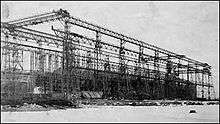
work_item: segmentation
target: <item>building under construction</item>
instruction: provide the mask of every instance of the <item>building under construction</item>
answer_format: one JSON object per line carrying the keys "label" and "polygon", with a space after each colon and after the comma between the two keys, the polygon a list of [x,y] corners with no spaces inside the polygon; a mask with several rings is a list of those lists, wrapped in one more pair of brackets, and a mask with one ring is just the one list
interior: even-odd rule
{"label": "building under construction", "polygon": [[[206,63],[197,61],[180,54],[174,53],[150,44],[145,41],[141,41],[99,26],[72,16],[65,10],[60,10],[11,21],[1,23],[1,98],[17,98],[33,94],[36,87],[40,87],[43,94],[65,94],[62,97],[68,96],[68,94],[88,92],[98,93],[101,98],[135,99],[189,99],[194,100],[198,98],[207,99],[213,98],[214,89],[211,78],[211,66]],[[36,27],[45,23],[50,24],[50,29],[51,33],[36,30]]]}

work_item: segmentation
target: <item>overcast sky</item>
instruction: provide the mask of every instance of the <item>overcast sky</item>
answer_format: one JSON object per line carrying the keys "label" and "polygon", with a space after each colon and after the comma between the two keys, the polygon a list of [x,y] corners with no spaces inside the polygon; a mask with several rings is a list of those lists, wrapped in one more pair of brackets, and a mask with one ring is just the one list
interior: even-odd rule
{"label": "overcast sky", "polygon": [[[207,63],[212,66],[213,73],[216,92],[218,97],[219,91],[219,59],[218,55],[219,47],[219,2],[143,2],[113,2],[109,1],[105,2],[70,2],[72,1],[64,2],[57,1],[49,2],[44,1],[40,2],[6,2],[1,1],[1,13],[1,21],[25,17],[62,8],[67,10],[72,15],[89,21],[102,26],[108,27],[108,28],[118,32],[123,32],[123,34],[142,40],[146,42],[177,53],[179,54],[183,54],[191,58]],[[6,12],[8,7],[9,8],[8,15]]]}

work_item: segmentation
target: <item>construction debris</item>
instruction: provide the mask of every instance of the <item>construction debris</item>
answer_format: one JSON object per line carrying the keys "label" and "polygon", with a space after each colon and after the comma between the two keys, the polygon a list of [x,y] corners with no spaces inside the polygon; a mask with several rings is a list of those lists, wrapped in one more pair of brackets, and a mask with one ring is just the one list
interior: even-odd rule
{"label": "construction debris", "polygon": [[196,110],[190,110],[189,114],[190,113],[196,113]]}
{"label": "construction debris", "polygon": [[[156,100],[158,101],[152,100],[144,100],[140,101],[136,100],[116,100],[98,99],[83,99],[85,100],[80,100],[79,103],[75,104],[72,102],[64,100],[55,100],[41,101],[37,103],[25,103],[22,105],[16,104],[18,105],[1,105],[1,110],[2,112],[7,111],[46,111],[58,109],[78,108],[86,108],[90,106],[170,106],[175,105],[173,106],[179,105],[177,106],[188,105],[219,105],[219,101],[202,102],[196,101],[187,101],[167,100]],[[190,109],[190,113],[194,113],[193,109],[192,112]]]}

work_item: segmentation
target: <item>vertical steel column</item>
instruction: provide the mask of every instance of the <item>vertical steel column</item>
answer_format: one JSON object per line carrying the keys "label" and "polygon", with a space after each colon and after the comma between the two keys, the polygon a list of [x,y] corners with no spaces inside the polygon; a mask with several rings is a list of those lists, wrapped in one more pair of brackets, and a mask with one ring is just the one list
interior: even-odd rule
{"label": "vertical steel column", "polygon": [[21,54],[20,57],[21,57],[20,60],[20,64],[19,64],[22,70],[24,70],[23,66],[24,62],[23,64],[24,60],[24,51],[22,50],[20,54]]}
{"label": "vertical steel column", "polygon": [[97,31],[96,34],[96,40],[94,53],[96,54],[96,63],[94,63],[94,72],[93,85],[93,89],[94,91],[97,90],[97,84],[99,81],[99,63],[100,65],[99,61],[99,57],[101,53],[101,51],[100,51],[102,46],[101,46],[100,42],[101,40],[101,36],[100,32]]}
{"label": "vertical steel column", "polygon": [[143,43],[140,43],[139,46],[139,50],[138,63],[138,75],[141,76],[141,68],[143,68],[143,60],[142,62],[143,58]]}
{"label": "vertical steel column", "polygon": [[188,62],[187,71],[187,81],[189,81],[189,75],[190,67],[189,69],[189,64]]}
{"label": "vertical steel column", "polygon": [[[68,94],[69,96],[70,92],[71,78],[73,66],[75,66],[75,58],[75,54],[72,55],[72,44],[70,43],[71,41],[69,39],[69,32],[70,34],[69,28],[70,28],[68,24],[68,19],[63,23],[65,23],[64,27],[65,37],[64,36],[66,43],[66,47],[65,45],[66,49],[65,48],[66,52],[65,50],[66,54],[66,65],[64,65],[65,67],[65,73],[66,77],[65,75],[66,79],[64,80],[66,80],[64,85],[66,89],[66,94],[68,99]],[[71,57],[74,56],[74,58]],[[74,60],[72,60],[73,58]],[[73,61],[74,63],[72,63]]]}
{"label": "vertical steel column", "polygon": [[[39,70],[42,75],[44,73],[45,65],[45,55],[43,50],[39,49],[39,59],[38,57],[39,61]],[[39,41],[38,42],[39,47],[42,47],[42,43],[43,42]]]}
{"label": "vertical steel column", "polygon": [[210,75],[208,73],[208,100],[210,100]]}
{"label": "vertical steel column", "polygon": [[52,65],[52,55],[53,54],[49,53],[48,58],[48,72],[52,72],[52,67],[51,69]]}
{"label": "vertical steel column", "polygon": [[59,66],[58,54],[55,52],[54,59],[55,63],[54,61],[54,70],[57,70]]}
{"label": "vertical steel column", "polygon": [[204,98],[204,70],[202,70],[202,91],[201,89],[202,94],[202,98]]}
{"label": "vertical steel column", "polygon": [[35,69],[35,52],[34,51],[30,51],[30,72],[33,72]]}
{"label": "vertical steel column", "polygon": [[[2,53],[4,57],[4,62],[3,65],[4,63],[3,68],[5,71],[8,67],[8,63],[10,55],[8,54],[10,53],[8,49],[4,47],[7,47],[7,43],[3,43],[4,46],[2,46],[3,50],[3,53]],[[1,58],[1,60],[2,60],[2,59]]]}
{"label": "vertical steel column", "polygon": [[[126,70],[125,57],[124,44],[125,46],[126,41],[122,40],[120,40],[119,56],[119,74],[120,72],[119,76],[119,80],[117,81],[118,83],[117,82],[118,97],[119,97],[121,85],[124,81],[124,77],[126,73]],[[127,86],[126,90],[128,88]]]}
{"label": "vertical steel column", "polygon": [[180,94],[180,89],[179,91],[180,85],[180,79],[179,81],[180,77],[180,68],[181,62],[181,58],[178,58],[178,65],[177,66],[178,70],[177,75],[178,77],[176,89],[176,98],[179,98]]}
{"label": "vertical steel column", "polygon": [[70,61],[71,58],[69,54],[71,51],[69,42],[68,38],[69,40],[69,31],[68,20],[65,20],[64,22],[64,26],[65,36],[63,38],[63,51],[62,66],[62,75],[63,75],[62,77],[61,92],[65,95],[63,96],[67,98],[67,94],[69,94],[70,76],[70,72],[71,74],[70,68],[71,70],[71,62],[70,64],[71,59]]}
{"label": "vertical steel column", "polygon": [[[147,81],[149,91],[150,89],[150,84],[149,86],[150,80],[150,70],[149,65],[150,64],[146,63],[147,67]],[[148,93],[151,94],[151,91]],[[145,62],[147,62],[146,60]]]}
{"label": "vertical steel column", "polygon": [[159,57],[159,52],[157,51],[155,51],[154,61],[154,65],[155,77],[156,89],[155,87],[156,92],[155,90],[156,96],[157,99],[159,97],[159,93],[160,87],[159,89],[160,81],[159,68],[159,63],[158,65]]}
{"label": "vertical steel column", "polygon": [[[195,80],[196,90],[198,88],[198,84],[197,77],[198,76],[197,69],[197,64],[195,67]],[[196,93],[196,99],[198,97],[198,93]]]}
{"label": "vertical steel column", "polygon": [[[87,85],[86,86],[86,90],[91,90],[91,86],[90,88],[91,84],[90,86],[90,82],[87,82],[87,81],[91,81],[90,80],[94,78],[94,73],[93,75],[94,71],[89,70],[93,68],[92,65],[92,58],[91,51],[87,51],[86,60],[86,65],[87,71],[86,76],[86,83]],[[89,83],[89,85],[87,84],[87,83]],[[93,81],[92,83],[94,83]]]}
{"label": "vertical steel column", "polygon": [[49,81],[50,93],[54,92],[53,91],[53,83],[52,78],[53,80],[52,75],[52,67],[51,69],[52,65],[52,55],[54,54],[50,53],[49,52],[48,59],[48,70],[49,74],[48,72],[49,76],[48,74],[49,78]]}
{"label": "vertical steel column", "polygon": [[9,53],[11,53],[9,49],[7,48],[11,45],[7,42],[9,41],[9,37],[8,34],[5,34],[5,40],[6,42],[4,44],[3,49],[4,47],[4,51],[3,55],[5,56],[4,61],[4,67],[3,65],[4,69],[5,70],[10,69],[10,58],[11,54]]}
{"label": "vertical steel column", "polygon": [[[16,61],[15,63],[16,59],[16,54],[17,52],[16,45],[12,45],[13,50],[12,51],[12,61],[11,59],[12,64],[12,68],[10,69],[12,73],[12,77],[10,78],[12,78],[13,88],[13,94],[12,92],[13,96],[14,101],[15,100],[16,90],[16,82],[17,84],[16,75],[16,70],[17,72],[16,67]],[[13,37],[13,40],[16,40],[16,37]]]}
{"label": "vertical steel column", "polygon": [[143,56],[143,52],[144,48],[143,47],[143,43],[139,43],[139,49],[138,62],[138,74],[140,81],[140,83],[144,83],[145,87],[146,90],[146,82],[142,82],[142,79],[141,81],[142,78],[141,79],[142,76],[143,75],[142,70],[144,70]]}
{"label": "vertical steel column", "polygon": [[34,66],[35,70],[38,70],[39,72],[39,65],[38,67],[39,63],[38,65],[39,59],[38,61],[39,56],[38,55],[38,51],[34,51]]}
{"label": "vertical steel column", "polygon": [[165,82],[164,86],[165,94],[165,98],[168,98],[170,93],[168,92],[170,92],[169,88],[170,90],[170,85],[171,77],[172,69],[173,67],[171,66],[173,66],[170,59],[170,58],[169,54],[167,58],[166,70],[167,72],[165,76]]}
{"label": "vertical steel column", "polygon": [[191,70],[190,69],[189,64],[188,62],[187,69],[187,78],[185,90],[185,94],[184,98],[189,99],[190,93],[189,92],[189,87],[190,89],[189,85],[190,83],[189,79],[189,75]]}
{"label": "vertical steel column", "polygon": [[108,87],[108,73],[106,73],[110,71],[110,68],[109,57],[110,56],[106,55],[104,67],[104,76],[105,80],[103,82],[103,90],[104,96],[105,98],[108,94],[107,95]]}

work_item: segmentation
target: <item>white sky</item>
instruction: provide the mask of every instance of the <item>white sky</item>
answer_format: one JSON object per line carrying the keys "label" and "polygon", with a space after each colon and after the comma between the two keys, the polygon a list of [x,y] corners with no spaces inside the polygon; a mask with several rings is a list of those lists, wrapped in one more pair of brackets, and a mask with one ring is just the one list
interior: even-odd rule
{"label": "white sky", "polygon": [[127,2],[113,2],[109,1],[103,2],[88,2],[84,1],[80,2],[64,1],[58,1],[48,2],[44,1],[40,2],[16,1],[18,2],[1,1],[1,11],[3,13],[6,3],[9,8],[9,15],[8,19],[4,18],[1,15],[1,21],[5,21],[34,15],[62,8],[67,10],[72,15],[94,23],[103,26],[107,27],[117,32],[123,32],[123,34],[142,40],[146,42],[160,47],[180,54],[183,54],[189,57],[202,62],[206,62],[213,67],[214,82],[217,96],[219,96],[219,54],[218,56],[219,48],[219,2],[148,2]]}

